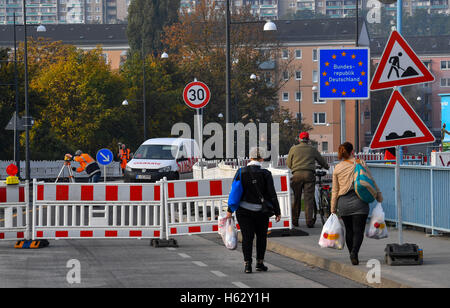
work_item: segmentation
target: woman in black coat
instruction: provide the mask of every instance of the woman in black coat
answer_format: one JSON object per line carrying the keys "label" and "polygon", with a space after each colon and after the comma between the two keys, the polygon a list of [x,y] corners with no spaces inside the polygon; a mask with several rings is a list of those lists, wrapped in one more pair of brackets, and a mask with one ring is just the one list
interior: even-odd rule
{"label": "woman in black coat", "polygon": [[[247,166],[241,169],[241,181],[243,188],[243,193],[239,207],[236,212],[236,217],[240,227],[242,235],[242,247],[245,264],[245,273],[252,273],[252,250],[254,237],[256,233],[256,249],[257,253],[256,257],[257,261],[256,266],[256,271],[266,271],[269,269],[263,264],[267,243],[267,234],[269,222],[269,217],[262,212],[262,204],[260,194],[262,194],[263,198],[271,203],[276,217],[276,222],[280,222],[281,214],[277,196],[272,175],[270,171],[263,169],[261,164],[264,160],[264,149],[260,148],[253,148],[250,152],[251,161]],[[227,218],[232,216],[232,210],[228,208]],[[239,181],[239,170],[235,176]]]}

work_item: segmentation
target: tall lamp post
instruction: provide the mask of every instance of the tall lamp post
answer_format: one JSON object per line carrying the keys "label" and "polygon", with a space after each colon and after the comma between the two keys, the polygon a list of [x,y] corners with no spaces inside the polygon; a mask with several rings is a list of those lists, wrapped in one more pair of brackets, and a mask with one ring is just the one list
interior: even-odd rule
{"label": "tall lamp post", "polygon": [[[142,100],[134,100],[138,102],[142,101],[143,105],[143,117],[144,141],[147,140],[147,130],[146,113],[147,115],[146,108],[146,82],[145,73],[146,75],[145,66],[145,62],[144,45],[142,41],[142,47],[141,45],[142,53]],[[169,55],[165,52],[163,52],[160,57],[161,59],[165,59],[169,58]],[[122,103],[123,106],[128,106],[129,102],[125,99]]]}
{"label": "tall lamp post", "polygon": [[[24,85],[25,95],[25,125],[24,123],[26,134],[26,147],[25,151],[26,169],[26,180],[30,182],[30,161],[29,138],[29,128],[31,125],[31,119],[29,113],[28,85],[29,84],[28,75],[28,65],[27,42],[27,33],[26,10],[26,0],[23,0],[23,15],[24,37],[24,59],[25,77],[24,81],[25,81]],[[42,25],[37,27],[37,32],[45,32],[46,28]]]}
{"label": "tall lamp post", "polygon": [[[306,85],[301,86],[301,75],[300,78],[298,80],[298,120],[299,130],[300,132],[302,128],[302,124],[301,107],[301,98],[302,100],[301,88],[308,87],[308,88],[311,87],[312,91],[316,91],[317,89],[317,87],[316,86]],[[296,94],[296,98],[297,100],[297,96]]]}
{"label": "tall lamp post", "polygon": [[[226,12],[225,16],[226,22],[226,29],[225,27],[226,35],[226,105],[225,112],[226,134],[226,152],[228,156],[231,143],[231,124],[231,106],[231,81],[230,77],[231,69],[231,53],[230,32],[231,24],[243,24],[258,23],[261,21],[251,22],[231,22],[230,4],[230,0],[226,0]],[[276,31],[277,29],[276,24],[270,21],[267,21],[264,26],[264,31]]]}

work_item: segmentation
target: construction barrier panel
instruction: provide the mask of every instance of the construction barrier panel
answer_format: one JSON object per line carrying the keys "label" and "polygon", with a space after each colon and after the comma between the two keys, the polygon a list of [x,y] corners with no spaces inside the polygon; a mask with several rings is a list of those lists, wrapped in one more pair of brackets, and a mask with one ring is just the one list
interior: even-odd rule
{"label": "construction barrier panel", "polygon": [[[230,192],[233,178],[219,179],[191,180],[179,181],[161,182],[164,188],[165,198],[165,217],[167,229],[167,240],[171,236],[194,234],[200,234],[213,233],[218,231],[218,217],[227,207],[228,196]],[[269,230],[282,229],[291,229],[291,210],[290,179],[289,175],[274,175],[274,182],[280,205],[281,213],[281,220],[277,224],[274,217],[269,221]]]}
{"label": "construction barrier panel", "polygon": [[163,192],[160,184],[132,184],[128,183],[122,184],[117,183],[111,184],[97,183],[93,184],[81,183],[46,183],[33,181],[33,198],[32,239],[87,239],[91,238],[102,239],[120,238],[155,239],[163,237]]}
{"label": "construction barrier panel", "polygon": [[24,184],[8,185],[0,184],[0,240],[11,240],[15,241],[18,240],[29,239],[29,213],[28,209],[29,199],[29,187],[28,182]]}

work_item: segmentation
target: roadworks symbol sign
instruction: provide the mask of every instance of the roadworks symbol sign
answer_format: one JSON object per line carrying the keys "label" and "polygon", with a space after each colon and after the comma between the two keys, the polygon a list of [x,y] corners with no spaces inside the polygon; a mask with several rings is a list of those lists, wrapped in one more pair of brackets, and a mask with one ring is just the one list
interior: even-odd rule
{"label": "roadworks symbol sign", "polygon": [[393,31],[384,50],[383,54],[372,81],[370,88],[372,90],[377,90],[408,85],[430,82],[434,81],[434,77],[404,39],[397,31]]}
{"label": "roadworks symbol sign", "polygon": [[433,135],[399,91],[394,91],[385,110],[374,136],[370,146],[371,149],[389,148],[391,147],[417,144],[434,142],[435,138]]}

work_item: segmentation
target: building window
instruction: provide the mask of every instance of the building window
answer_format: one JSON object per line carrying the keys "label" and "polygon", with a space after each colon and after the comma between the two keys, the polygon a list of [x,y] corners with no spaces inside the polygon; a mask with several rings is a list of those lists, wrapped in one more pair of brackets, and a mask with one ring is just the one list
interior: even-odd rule
{"label": "building window", "polygon": [[450,68],[450,61],[441,61],[441,70],[449,70]]}
{"label": "building window", "polygon": [[317,83],[318,81],[318,71],[314,70],[313,71],[313,82]]}
{"label": "building window", "polygon": [[302,72],[300,71],[296,71],[295,76],[296,76],[296,80],[301,80],[302,78]]}
{"label": "building window", "polygon": [[302,57],[302,50],[300,49],[296,49],[298,50],[295,50],[296,59],[301,59]]}
{"label": "building window", "polygon": [[283,101],[289,101],[289,93],[287,92],[283,92]]}
{"label": "building window", "polygon": [[322,142],[322,151],[324,152],[328,152],[328,142]]}
{"label": "building window", "polygon": [[317,49],[313,49],[312,57],[313,61],[318,61],[318,53]]}
{"label": "building window", "polygon": [[316,104],[322,104],[326,103],[326,101],[321,99],[319,99],[319,93],[317,92],[313,92],[313,102]]}
{"label": "building window", "polygon": [[289,55],[289,51],[287,49],[283,49],[285,50],[282,50],[282,58],[284,59],[288,59]]}
{"label": "building window", "polygon": [[283,79],[286,81],[290,80],[289,79],[289,73],[286,71],[284,71],[283,74]]}
{"label": "building window", "polygon": [[302,92],[300,91],[301,92],[296,92],[296,101],[301,101],[302,99]]}
{"label": "building window", "polygon": [[103,52],[102,56],[105,62],[105,64],[108,64],[108,54],[104,53]]}
{"label": "building window", "polygon": [[443,87],[450,87],[450,78],[441,78],[440,86]]}
{"label": "building window", "polygon": [[326,113],[320,112],[318,113],[314,113],[313,116],[313,123],[316,125],[325,125],[326,123]]}

